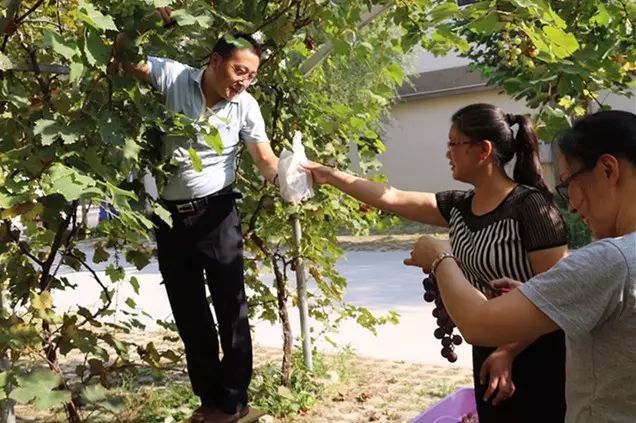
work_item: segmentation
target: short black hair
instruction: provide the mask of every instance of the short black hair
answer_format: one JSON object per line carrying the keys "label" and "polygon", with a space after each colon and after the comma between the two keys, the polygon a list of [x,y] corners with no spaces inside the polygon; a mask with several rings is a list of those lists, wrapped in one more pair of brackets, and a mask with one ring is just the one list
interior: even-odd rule
{"label": "short black hair", "polygon": [[231,34],[227,34],[220,38],[214,46],[211,54],[215,53],[226,59],[232,56],[236,50],[247,48],[261,59],[261,46],[249,33],[233,33]]}
{"label": "short black hair", "polygon": [[636,114],[627,111],[614,110],[610,111],[602,111],[586,116],[579,120],[570,128],[561,133],[557,140],[560,151],[568,159],[573,159],[581,162],[585,167],[590,169],[594,167],[602,155],[607,154],[626,159],[636,166]]}

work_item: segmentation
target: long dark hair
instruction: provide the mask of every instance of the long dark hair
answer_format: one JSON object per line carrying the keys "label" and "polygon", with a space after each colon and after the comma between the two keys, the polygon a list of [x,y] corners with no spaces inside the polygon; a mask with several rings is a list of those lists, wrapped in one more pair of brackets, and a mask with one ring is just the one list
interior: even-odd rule
{"label": "long dark hair", "polygon": [[[518,183],[538,188],[546,195],[550,195],[542,175],[542,168],[539,155],[538,140],[530,119],[523,115],[506,113],[500,108],[490,104],[480,103],[467,106],[456,112],[451,119],[456,128],[475,142],[486,140],[492,141],[495,161],[502,168],[516,156],[516,161],[513,172],[513,179]],[[518,128],[515,136],[513,128],[516,124]]]}
{"label": "long dark hair", "polygon": [[626,111],[602,111],[587,116],[577,121],[572,127],[561,134],[557,139],[559,149],[566,159],[580,161],[583,166],[589,169],[593,168],[600,157],[605,154],[609,154],[619,158],[624,158],[636,165],[636,115]]}

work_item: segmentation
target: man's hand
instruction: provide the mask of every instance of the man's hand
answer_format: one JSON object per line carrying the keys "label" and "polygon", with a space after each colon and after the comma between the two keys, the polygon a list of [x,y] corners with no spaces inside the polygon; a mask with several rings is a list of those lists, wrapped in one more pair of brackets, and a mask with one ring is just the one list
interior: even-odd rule
{"label": "man's hand", "polygon": [[329,182],[330,175],[334,172],[334,168],[329,167],[315,162],[309,161],[302,166],[308,171],[311,172],[312,178],[314,182],[320,185],[325,184]]}
{"label": "man's hand", "polygon": [[492,402],[494,406],[509,398],[515,393],[515,386],[512,379],[512,366],[514,357],[510,352],[501,349],[497,349],[489,356],[483,364],[480,370],[480,384],[488,383],[488,387],[482,400],[487,401],[497,392]]}
{"label": "man's hand", "polygon": [[145,62],[137,65],[134,65],[123,60],[120,62],[118,58],[123,50],[127,48],[126,45],[129,41],[124,33],[118,33],[111,49],[111,60],[107,67],[107,73],[111,74],[115,74],[123,71],[134,76],[137,79],[143,82],[149,83],[151,80],[151,69],[149,63]]}
{"label": "man's hand", "polygon": [[161,7],[156,9],[156,14],[161,18],[164,23],[164,28],[167,28],[172,26],[177,23],[175,19],[171,17],[172,8],[168,7]]}
{"label": "man's hand", "polygon": [[410,257],[404,260],[404,265],[416,266],[421,267],[426,272],[430,272],[434,260],[442,253],[451,251],[451,247],[448,240],[442,240],[428,236],[423,236],[419,238],[411,252]]}
{"label": "man's hand", "polygon": [[275,183],[277,182],[278,163],[278,158],[273,151],[269,142],[255,143],[247,142],[246,147],[248,152],[254,161],[261,174],[268,182]]}

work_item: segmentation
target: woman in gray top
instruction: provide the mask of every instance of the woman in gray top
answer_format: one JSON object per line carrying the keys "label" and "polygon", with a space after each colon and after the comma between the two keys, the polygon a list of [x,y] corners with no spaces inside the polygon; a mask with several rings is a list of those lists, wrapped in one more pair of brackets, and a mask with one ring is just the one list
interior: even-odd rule
{"label": "woman in gray top", "polygon": [[636,258],[636,114],[619,111],[607,111],[590,115],[579,121],[558,139],[560,150],[559,165],[561,182],[556,190],[569,204],[570,209],[581,217],[599,240],[573,253],[550,270],[531,279],[522,285],[512,280],[494,280],[493,285],[500,288],[519,288],[489,301],[468,283],[455,260],[446,242],[427,237],[420,238],[405,264],[419,266],[434,273],[447,310],[468,342],[494,346],[533,339],[561,328],[566,334],[566,422],[633,422],[636,417]]}

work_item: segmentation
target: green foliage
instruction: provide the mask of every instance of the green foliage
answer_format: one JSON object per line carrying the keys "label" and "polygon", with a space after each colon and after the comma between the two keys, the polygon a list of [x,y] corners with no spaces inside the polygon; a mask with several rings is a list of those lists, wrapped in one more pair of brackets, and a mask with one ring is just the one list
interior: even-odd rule
{"label": "green foliage", "polygon": [[607,92],[631,96],[636,83],[636,37],[634,25],[636,21],[636,4],[630,0],[604,1],[599,0],[531,1],[512,0],[498,1],[485,1],[463,8],[462,14],[454,21],[453,28],[471,43],[465,54],[470,59],[474,68],[479,69],[491,84],[502,87],[506,93],[519,100],[524,99],[530,107],[537,109],[539,136],[549,143],[559,131],[571,125],[571,121],[595,109],[608,107],[604,103]]}
{"label": "green foliage", "polygon": [[[118,32],[126,33],[126,41],[117,53],[121,61],[138,62],[148,54],[168,57],[196,66],[205,64],[213,43],[222,35],[234,31],[261,32],[267,54],[260,69],[259,84],[251,90],[260,102],[275,152],[289,146],[292,131],[302,131],[310,157],[344,168],[352,167],[351,158],[356,156],[361,174],[377,168],[376,155],[383,150],[379,123],[404,77],[400,67],[401,59],[421,38],[416,17],[424,18],[432,1],[402,2],[395,8],[389,0],[337,2],[287,0],[278,2],[255,0],[211,3],[203,0],[156,0],[150,5],[144,0],[38,2],[31,8],[15,0],[7,0],[0,16],[0,31],[8,30],[0,47],[0,245],[0,281],[4,308],[0,316],[0,355],[11,360],[15,383],[4,385],[7,395],[17,390],[19,399],[54,406],[62,403],[70,421],[79,421],[86,407],[114,410],[109,388],[122,369],[131,369],[141,360],[156,369],[180,359],[177,351],[138,344],[122,336],[144,328],[135,298],[122,299],[124,318],[113,319],[113,301],[120,283],[129,283],[138,291],[138,281],[126,274],[121,256],[140,269],[153,257],[151,211],[168,223],[170,214],[145,194],[140,177],[149,169],[161,187],[175,165],[158,154],[160,136],[193,139],[195,122],[165,109],[158,93],[109,67],[111,46]],[[244,234],[251,259],[247,267],[247,282],[255,294],[251,299],[251,313],[274,321],[282,314],[275,296],[296,299],[285,285],[296,255],[302,254],[320,290],[310,298],[310,315],[329,328],[347,316],[372,330],[375,325],[396,320],[395,314],[378,318],[363,308],[347,306],[342,299],[347,282],[335,271],[335,262],[342,252],[334,239],[339,227],[361,232],[381,221],[375,212],[363,212],[351,198],[343,201],[333,189],[319,189],[315,200],[294,208],[280,201],[274,188],[263,183],[248,157],[241,162],[238,189],[243,192]],[[73,288],[70,281],[59,273],[61,265],[89,272],[101,289],[100,304],[63,311],[55,308],[53,292]],[[87,254],[76,244],[88,230],[77,211],[103,202],[117,211],[115,217],[96,228],[92,254]],[[28,369],[32,365],[46,365],[61,378],[56,389],[28,384]],[[334,52],[312,73],[306,76],[299,69],[321,46],[332,46]],[[293,249],[289,217],[296,212],[305,226],[301,251]],[[59,372],[58,357],[78,353],[83,357],[72,378]],[[177,25],[165,29],[152,8],[171,5]],[[371,6],[388,9],[364,29],[359,24]],[[283,283],[272,287],[262,274],[274,269]],[[219,135],[213,131],[204,136],[209,146],[218,151]],[[435,18],[426,17],[428,25],[449,15],[447,10],[437,9]],[[105,262],[105,272],[94,271],[92,264]],[[193,148],[189,157],[195,164],[201,162]],[[70,396],[84,398],[84,402],[69,401]],[[47,389],[57,395],[52,401]]]}
{"label": "green foliage", "polygon": [[592,235],[590,230],[586,224],[582,221],[578,215],[571,213],[564,206],[560,209],[567,230],[568,246],[571,249],[576,249],[584,246],[592,241]]}
{"label": "green foliage", "polygon": [[[139,345],[120,336],[144,327],[134,298],[126,299],[125,318],[113,322],[113,299],[119,283],[129,283],[138,291],[138,281],[129,277],[119,260],[122,256],[140,269],[153,257],[151,210],[170,223],[169,213],[145,194],[140,177],[149,169],[162,187],[175,165],[158,154],[160,136],[193,139],[195,122],[164,109],[161,98],[149,87],[135,82],[131,77],[107,72],[111,45],[118,31],[126,33],[128,41],[118,53],[120,59],[138,63],[147,54],[169,57],[195,66],[205,64],[212,45],[221,35],[234,31],[261,32],[266,52],[259,74],[259,83],[251,91],[260,102],[274,150],[289,148],[293,131],[300,129],[310,158],[365,175],[379,167],[375,157],[384,150],[379,124],[404,78],[400,65],[402,57],[419,43],[437,54],[455,48],[464,53],[495,83],[500,83],[508,93],[540,109],[541,132],[545,140],[576,116],[586,112],[602,90],[624,93],[633,86],[636,63],[633,28],[635,6],[629,1],[487,1],[460,9],[454,1],[402,0],[366,0],[343,2],[286,0],[277,2],[254,0],[211,3],[203,0],[155,0],[151,6],[144,0],[41,2],[30,9],[15,0],[7,0],[0,12],[0,31],[7,31],[0,47],[0,284],[4,308],[0,314],[0,355],[13,363],[11,378],[3,376],[5,393],[36,404],[53,406],[63,403],[70,420],[78,421],[83,409],[67,398],[83,394],[87,401],[109,398],[95,383],[108,387],[117,374],[141,361],[156,369],[180,359],[178,352],[151,344]],[[319,290],[309,297],[309,314],[329,330],[348,317],[373,331],[376,325],[397,321],[397,315],[374,316],[366,309],[343,303],[346,280],[336,272],[335,263],[342,252],[335,239],[341,229],[360,234],[384,222],[378,213],[361,208],[357,202],[328,187],[318,188],[314,200],[297,207],[280,202],[275,188],[262,182],[249,157],[242,157],[237,187],[245,196],[241,206],[248,257],[246,280],[254,295],[250,298],[251,314],[270,321],[282,318],[284,299],[296,300],[294,291],[286,286],[296,258],[300,253]],[[64,311],[55,308],[52,293],[74,287],[59,271],[61,265],[88,271],[101,289],[100,303],[90,309],[82,307]],[[92,257],[87,257],[76,243],[88,230],[76,211],[101,202],[111,205],[118,215],[96,228]],[[79,385],[70,384],[57,365],[59,356],[79,352],[84,360],[75,370]],[[47,366],[62,379],[38,384],[31,384],[29,368]],[[166,30],[151,8],[172,5],[177,24]],[[330,46],[334,50],[310,75],[300,71],[318,50]],[[294,248],[289,220],[295,213],[305,228],[300,251]],[[313,388],[291,399],[278,410],[308,406],[314,394]],[[387,9],[366,26],[360,24],[371,6]],[[219,149],[218,134],[205,134],[209,147]],[[500,59],[501,49],[517,54],[517,61]],[[262,275],[269,270],[276,274],[275,287]],[[91,265],[107,261],[105,272],[95,272]],[[189,158],[196,164],[199,159],[194,149]]]}
{"label": "green foliage", "polygon": [[135,410],[132,415],[122,419],[124,421],[141,421],[149,423],[163,423],[167,421],[175,422],[184,420],[190,416],[193,410],[199,406],[199,400],[193,393],[189,383],[185,382],[176,382],[164,387],[152,387],[144,388],[141,392],[141,398],[135,391],[127,392],[128,396],[127,399],[129,407]]}
{"label": "green foliage", "polygon": [[[101,414],[103,421],[162,423],[168,421],[180,421],[186,418],[200,405],[198,399],[193,393],[189,384],[182,380],[154,379],[149,383],[145,375],[146,384],[141,382],[141,376],[127,375],[113,390],[118,396],[109,395],[97,386],[91,385],[87,390],[90,394],[83,397],[93,405],[97,403],[102,411],[110,411],[109,417]],[[250,404],[255,407],[277,417],[300,413],[307,410],[320,398],[329,364],[333,363],[342,371],[346,371],[351,356],[345,353],[330,358],[316,352],[314,356],[315,368],[313,372],[309,372],[304,366],[301,352],[297,351],[293,356],[289,388],[280,384],[281,377],[280,366],[274,363],[269,363],[255,368],[249,391]],[[114,408],[106,401],[115,402]]]}
{"label": "green foliage", "polygon": [[256,370],[250,387],[249,393],[255,407],[264,410],[269,414],[278,417],[307,411],[320,397],[323,386],[319,379],[326,375],[325,357],[320,354],[314,354],[314,371],[310,373],[304,365],[302,353],[298,350],[293,356],[289,387],[280,384],[281,374],[280,367],[273,363],[261,367]]}
{"label": "green foliage", "polygon": [[55,390],[62,380],[61,376],[48,369],[40,369],[27,374],[16,376],[17,387],[11,390],[9,397],[21,404],[27,404],[33,402],[38,409],[45,410],[61,405],[64,402],[70,400],[70,392]]}

